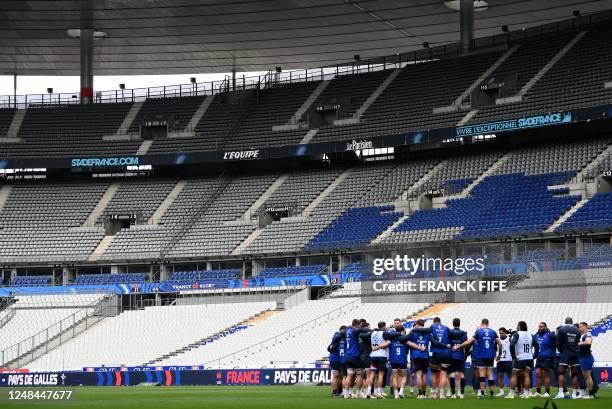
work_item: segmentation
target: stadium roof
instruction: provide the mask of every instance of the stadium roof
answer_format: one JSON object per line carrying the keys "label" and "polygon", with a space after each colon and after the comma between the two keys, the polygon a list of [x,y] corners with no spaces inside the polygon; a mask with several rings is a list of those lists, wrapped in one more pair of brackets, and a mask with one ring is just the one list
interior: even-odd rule
{"label": "stadium roof", "polygon": [[[459,38],[459,13],[446,7],[442,0],[139,0],[95,0],[95,29],[106,34],[106,38],[95,40],[95,75],[166,74],[229,72],[234,65],[238,71],[264,71],[277,66],[287,69],[328,66],[349,61],[357,54],[363,59],[419,49],[425,41],[432,46],[457,42]],[[39,1],[5,0],[0,3],[0,73],[24,75],[79,75],[79,40],[69,37],[67,30],[80,28],[80,1]],[[475,38],[499,34],[502,25],[508,25],[512,30],[544,24],[571,17],[574,10],[580,10],[582,15],[610,8],[610,0],[487,0],[489,8],[475,13]]]}

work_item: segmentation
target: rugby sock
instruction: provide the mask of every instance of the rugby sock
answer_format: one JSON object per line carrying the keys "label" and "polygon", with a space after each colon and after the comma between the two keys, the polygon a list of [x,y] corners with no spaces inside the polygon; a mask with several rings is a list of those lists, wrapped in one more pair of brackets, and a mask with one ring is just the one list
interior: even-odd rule
{"label": "rugby sock", "polygon": [[550,396],[550,388],[547,388],[545,389],[546,393],[548,393]]}
{"label": "rugby sock", "polygon": [[449,379],[450,387],[452,395],[453,393],[454,395],[456,391],[456,387],[455,378],[453,377]]}
{"label": "rugby sock", "polygon": [[538,387],[537,386],[536,391],[539,395],[541,393],[541,389],[542,388]]}
{"label": "rugby sock", "polygon": [[404,386],[400,387],[399,391],[399,395],[402,395],[403,397],[404,393],[404,387],[402,387]]}
{"label": "rugby sock", "polygon": [[481,395],[485,396],[486,381],[487,381],[486,377],[479,377],[479,380]]}
{"label": "rugby sock", "polygon": [[462,378],[460,381],[460,393],[463,395],[465,391],[465,384],[466,386],[465,378]]}

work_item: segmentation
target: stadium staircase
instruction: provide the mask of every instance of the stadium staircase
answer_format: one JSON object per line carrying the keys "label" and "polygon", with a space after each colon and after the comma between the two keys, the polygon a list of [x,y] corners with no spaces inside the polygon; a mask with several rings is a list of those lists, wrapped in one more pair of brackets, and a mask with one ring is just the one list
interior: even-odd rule
{"label": "stadium staircase", "polygon": [[398,226],[411,216],[410,208],[407,204],[410,199],[411,194],[419,189],[422,185],[426,183],[442,169],[447,165],[448,161],[446,160],[442,160],[425,173],[423,176],[405,190],[396,201],[395,205],[398,211],[402,211],[404,213],[401,217],[388,227],[371,242],[374,243],[380,243],[392,233],[395,229]]}
{"label": "stadium staircase", "polygon": [[142,156],[147,154],[153,143],[153,140],[143,140],[136,152],[136,155]]}
{"label": "stadium staircase", "polygon": [[85,221],[82,225],[82,227],[90,227],[94,226],[99,217],[103,214],[106,208],[120,187],[120,183],[111,183],[106,190],[103,195]]}
{"label": "stadium staircase", "polygon": [[252,220],[253,216],[257,214],[258,211],[268,200],[281,186],[288,178],[288,174],[283,174],[278,177],[260,196],[256,201],[251,204],[251,205],[244,213],[241,217],[242,220],[248,221]]}
{"label": "stadium staircase", "polygon": [[257,228],[251,232],[231,253],[231,255],[241,255],[264,231],[266,229],[262,228]]}
{"label": "stadium staircase", "polygon": [[320,203],[335,190],[335,188],[339,185],[351,174],[352,170],[351,168],[347,168],[331,183],[310,203],[306,206],[302,212],[302,216],[309,216]]}
{"label": "stadium staircase", "polygon": [[408,318],[411,320],[415,320],[435,317],[439,315],[443,312],[450,309],[457,307],[457,304],[451,303],[434,303],[417,312]]}
{"label": "stadium staircase", "polygon": [[0,212],[1,212],[7,201],[12,190],[12,185],[5,185],[0,188]]}
{"label": "stadium staircase", "polygon": [[584,181],[588,179],[588,175],[594,170],[604,161],[608,158],[612,156],[612,142],[607,147],[602,150],[597,156],[582,169],[581,169],[573,179],[572,182],[580,182]]}
{"label": "stadium staircase", "polygon": [[334,120],[333,124],[336,126],[359,123],[360,119],[371,105],[376,101],[379,97],[395,79],[401,73],[402,69],[401,68],[397,68],[390,73],[387,77],[372,93],[362,104],[356,111],[351,118],[341,119]]}
{"label": "stadium staircase", "polygon": [[378,243],[383,242],[385,238],[386,238],[394,231],[396,227],[403,223],[404,221],[410,217],[410,213],[405,213],[405,214],[397,220],[372,241],[372,243]]}
{"label": "stadium staircase", "polygon": [[275,310],[267,310],[265,311],[261,311],[245,320],[233,325],[207,337],[203,338],[181,348],[144,363],[142,366],[153,365],[167,359],[181,354],[191,350],[219,340],[228,336],[239,330],[243,330],[250,325],[253,325],[264,321],[279,312]]}
{"label": "stadium staircase", "polygon": [[88,257],[88,261],[96,261],[100,259],[100,258],[110,246],[114,237],[113,235],[105,235],[93,251]]}
{"label": "stadium staircase", "polygon": [[456,99],[451,105],[442,107],[433,107],[433,114],[442,113],[455,112],[461,108],[466,100],[467,100],[474,90],[490,77],[491,77],[496,70],[520,47],[516,45],[509,49],[503,54],[485,71],[460,95]]}
{"label": "stadium staircase", "polygon": [[510,160],[512,156],[512,152],[510,151],[503,155],[495,162],[484,172],[468,185],[459,195],[459,197],[467,197],[472,190],[482,181],[489,176],[493,175],[500,167]]}
{"label": "stadium staircase", "polygon": [[290,127],[285,126],[285,129],[279,129],[283,127],[283,124],[279,127],[273,127],[273,130],[282,130],[295,129],[296,124],[299,128],[299,122],[303,116],[310,108],[316,101],[322,93],[327,87],[331,82],[328,80],[323,80],[314,90],[303,103],[289,120],[287,125]]}
{"label": "stadium staircase", "polygon": [[496,102],[497,105],[508,103],[520,102],[539,80],[550,71],[556,63],[572,49],[586,33],[586,31],[581,31],[571,40],[537,73],[520,89],[516,95],[510,97],[497,99]]}
{"label": "stadium staircase", "polygon": [[188,182],[184,180],[179,180],[173,188],[159,206],[150,218],[147,223],[151,225],[159,225],[159,224],[167,210],[168,210],[178,196],[184,189]]}
{"label": "stadium staircase", "polygon": [[187,214],[183,217],[179,228],[174,230],[172,235],[166,243],[162,247],[160,251],[160,258],[165,258],[168,253],[180,242],[193,227],[200,218],[205,215],[205,214],[212,204],[220,197],[230,184],[233,177],[230,173],[226,174],[227,170],[224,169],[217,179],[216,188],[211,193],[206,200],[202,201],[201,205],[190,214]]}
{"label": "stadium staircase", "polygon": [[319,130],[319,129],[314,128],[316,129],[310,129],[305,135],[300,142],[300,145],[307,144],[315,137]]}
{"label": "stadium staircase", "polygon": [[563,214],[552,224],[544,231],[547,233],[552,233],[573,215],[589,201],[589,197],[585,197],[573,205],[568,211]]}
{"label": "stadium staircase", "polygon": [[123,121],[119,127],[116,133],[118,135],[127,135],[134,121],[141,109],[145,102],[143,101],[133,103],[130,109],[126,115]]}
{"label": "stadium staircase", "polygon": [[200,121],[205,114],[212,103],[214,99],[214,96],[208,96],[210,97],[205,97],[201,104],[195,112],[190,120],[190,121],[186,127],[186,130],[195,130]]}
{"label": "stadium staircase", "polygon": [[27,111],[25,108],[16,110],[9,127],[5,138],[1,139],[6,142],[12,141],[15,142],[19,142],[22,140],[18,136],[18,134]]}
{"label": "stadium staircase", "polygon": [[[0,364],[6,368],[23,368],[40,357],[60,346],[72,339],[83,333],[108,317],[118,316],[120,305],[117,294],[109,294],[99,301],[76,312],[71,316],[49,327],[33,337],[20,342],[16,345],[26,345],[30,346],[23,349],[19,348],[15,358]],[[48,334],[50,328],[56,328],[59,327],[59,331],[53,336],[41,342],[37,342],[37,339],[42,339],[44,333]],[[73,322],[69,322],[71,317]]]}
{"label": "stadium staircase", "polygon": [[430,169],[424,174],[414,183],[405,191],[401,194],[399,200],[402,201],[408,200],[418,189],[426,183],[442,169],[448,164],[448,160],[444,159],[438,163]]}

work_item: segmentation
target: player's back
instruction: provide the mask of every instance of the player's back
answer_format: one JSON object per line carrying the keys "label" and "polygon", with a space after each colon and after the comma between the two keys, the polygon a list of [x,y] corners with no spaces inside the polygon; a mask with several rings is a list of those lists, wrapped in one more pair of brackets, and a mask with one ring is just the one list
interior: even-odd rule
{"label": "player's back", "polygon": [[[452,346],[460,345],[467,340],[467,333],[459,328],[456,327],[449,329],[449,344]],[[466,360],[466,355],[464,349],[460,349],[451,352],[451,359],[458,360]]]}
{"label": "player's back", "polygon": [[533,339],[533,335],[527,331],[518,331],[513,334],[516,356],[517,360],[521,361],[526,360],[533,360],[533,345],[534,341]]}
{"label": "player's back", "polygon": [[[432,332],[432,336],[439,342],[445,345],[449,344],[449,328],[444,325],[440,323],[434,323],[431,327]],[[442,348],[432,345],[430,349],[433,354],[440,353],[448,353],[448,348]]]}
{"label": "player's back", "polygon": [[477,329],[474,337],[477,342],[476,349],[477,347],[477,356],[480,358],[494,358],[496,355],[496,339],[498,338],[497,334],[494,330],[487,327]]}
{"label": "player's back", "polygon": [[567,324],[560,327],[558,331],[558,345],[561,352],[568,351],[578,353],[579,351],[578,343],[580,342],[581,334],[578,328],[571,324]]}
{"label": "player's back", "polygon": [[359,346],[359,330],[353,327],[349,327],[346,332],[346,353],[347,357],[360,357],[361,353]]}
{"label": "player's back", "polygon": [[411,332],[410,339],[411,341],[419,346],[424,346],[426,351],[421,351],[418,349],[411,348],[410,351],[412,359],[429,359],[429,350],[430,338],[429,340],[430,335],[421,333]]}

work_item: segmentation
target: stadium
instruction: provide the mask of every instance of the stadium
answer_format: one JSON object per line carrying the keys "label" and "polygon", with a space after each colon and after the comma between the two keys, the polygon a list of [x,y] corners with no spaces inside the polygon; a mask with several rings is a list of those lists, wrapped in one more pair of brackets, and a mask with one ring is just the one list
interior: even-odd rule
{"label": "stadium", "polygon": [[[262,0],[59,0],[0,2],[0,79],[10,78],[11,87],[0,87],[0,401],[4,407],[269,407],[412,405],[425,408],[462,407],[610,407],[609,373],[612,367],[612,4],[607,0],[551,1],[491,0],[310,0],[298,1]],[[150,75],[184,75],[184,83],[131,88],[125,84]],[[19,93],[17,84],[52,77],[38,93]],[[80,92],[57,92],[62,78],[79,77]],[[94,85],[108,75],[123,78],[117,89],[101,90]]]}

